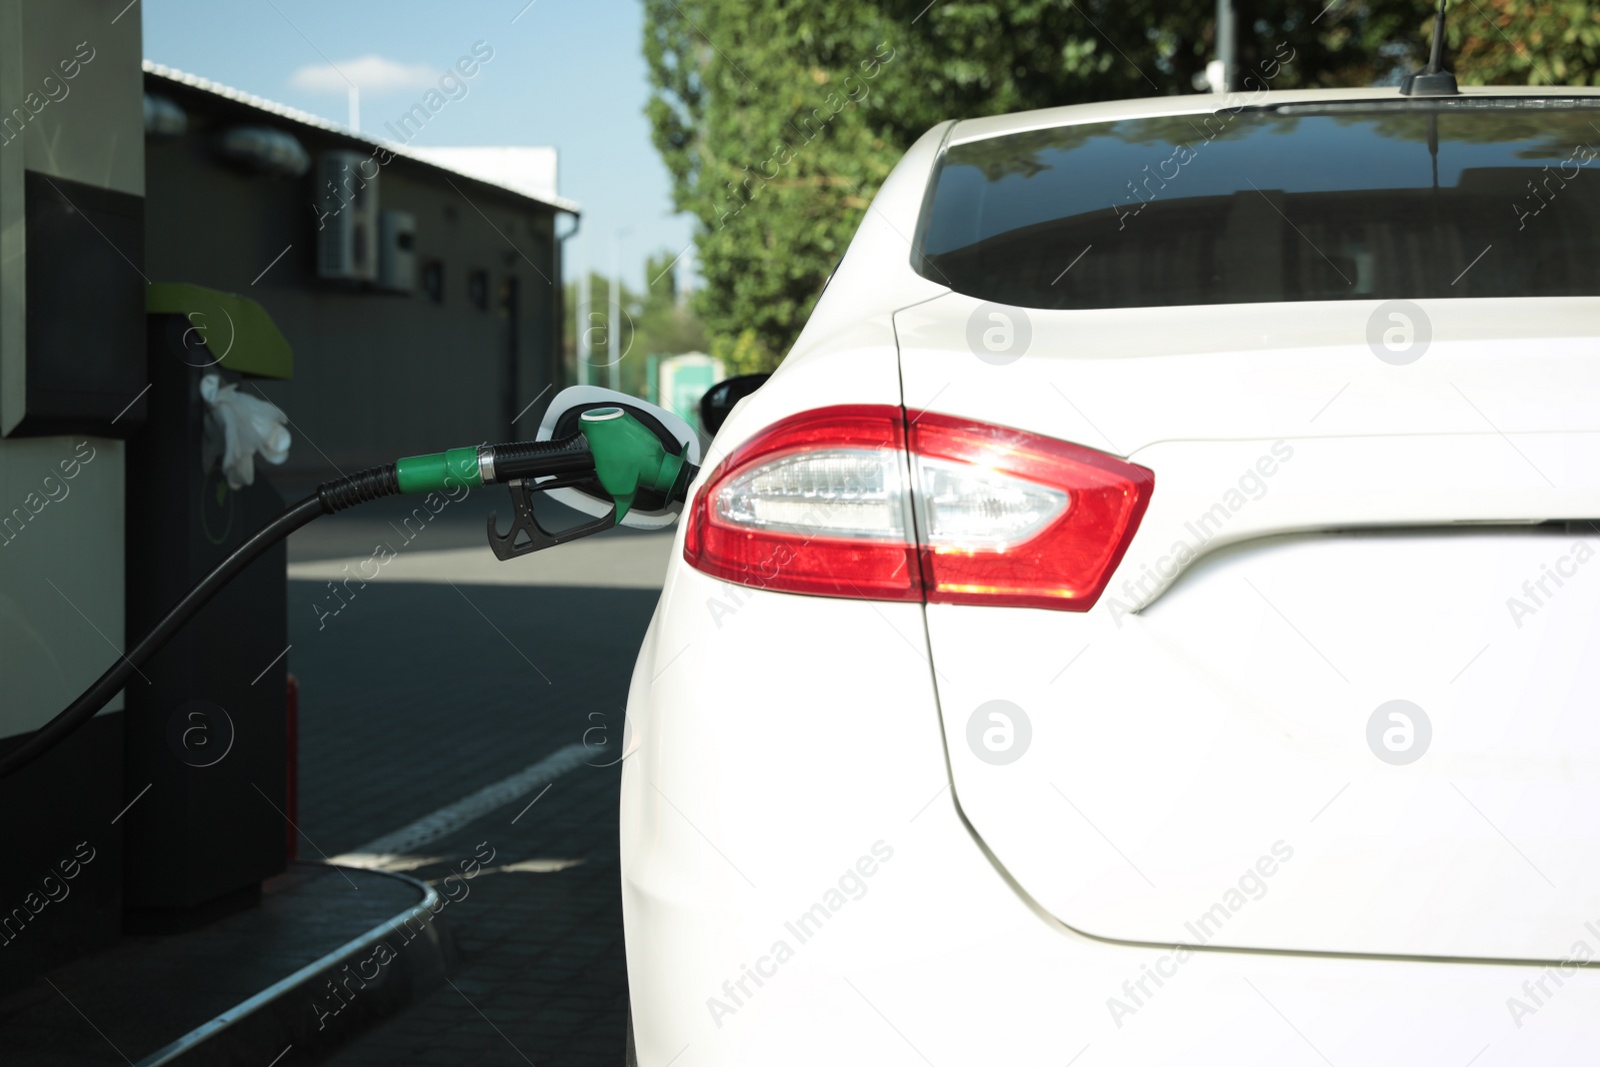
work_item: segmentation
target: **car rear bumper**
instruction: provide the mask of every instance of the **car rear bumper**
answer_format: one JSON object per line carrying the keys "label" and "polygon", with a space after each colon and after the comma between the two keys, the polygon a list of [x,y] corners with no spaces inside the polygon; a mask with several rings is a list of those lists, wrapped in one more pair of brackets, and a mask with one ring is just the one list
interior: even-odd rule
{"label": "car rear bumper", "polygon": [[[632,1010],[640,1065],[854,1064],[1106,1064],[1494,1064],[1583,1059],[1600,1038],[1600,976],[1588,969],[1174,949],[1114,943],[1075,933],[1038,912],[995,865],[969,830],[952,795],[920,606],[800,597],[727,586],[675,561],[634,675],[621,802],[623,897]],[[1576,956],[1600,952],[1599,914],[1591,929],[1573,931]]]}

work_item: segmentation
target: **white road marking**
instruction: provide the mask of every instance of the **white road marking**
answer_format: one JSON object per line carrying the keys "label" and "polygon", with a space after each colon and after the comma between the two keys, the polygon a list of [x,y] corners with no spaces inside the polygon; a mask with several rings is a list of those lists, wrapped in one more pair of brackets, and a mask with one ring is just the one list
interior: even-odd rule
{"label": "white road marking", "polygon": [[381,867],[415,853],[422,847],[460,829],[486,814],[505,806],[550,783],[568,771],[583,764],[590,751],[584,744],[572,743],[516,773],[482,788],[417,820],[330,860],[333,864],[371,868]]}

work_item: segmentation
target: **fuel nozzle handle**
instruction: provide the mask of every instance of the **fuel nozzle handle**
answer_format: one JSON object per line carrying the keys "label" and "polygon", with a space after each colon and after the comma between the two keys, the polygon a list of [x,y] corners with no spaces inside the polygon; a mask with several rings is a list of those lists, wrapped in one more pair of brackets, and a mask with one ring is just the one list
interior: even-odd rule
{"label": "fuel nozzle handle", "polygon": [[540,478],[551,475],[593,473],[594,459],[584,434],[579,433],[550,441],[515,442],[485,447],[478,450],[479,465],[485,481],[502,483],[525,478]]}

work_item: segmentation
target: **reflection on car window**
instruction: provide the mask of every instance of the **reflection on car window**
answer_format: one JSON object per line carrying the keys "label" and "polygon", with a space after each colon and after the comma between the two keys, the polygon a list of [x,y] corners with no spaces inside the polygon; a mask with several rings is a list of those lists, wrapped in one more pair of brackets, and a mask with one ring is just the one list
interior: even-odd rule
{"label": "reflection on car window", "polygon": [[1600,295],[1600,110],[1595,101],[1528,101],[1519,106],[1463,98],[1466,104],[1300,106],[1056,127],[957,144],[947,150],[921,225],[914,263],[922,274],[973,297],[1026,307],[1072,309],[1340,299]]}

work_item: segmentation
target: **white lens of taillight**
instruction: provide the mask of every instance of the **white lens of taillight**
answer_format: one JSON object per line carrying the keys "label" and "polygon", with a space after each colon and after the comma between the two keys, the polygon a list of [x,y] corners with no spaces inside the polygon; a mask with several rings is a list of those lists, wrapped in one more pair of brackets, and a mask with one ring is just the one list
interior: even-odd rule
{"label": "white lens of taillight", "polygon": [[791,453],[753,467],[730,480],[714,496],[715,515],[722,523],[752,529],[806,535],[895,540],[906,540],[908,527],[906,497],[901,469],[902,453],[896,450],[840,448]]}
{"label": "white lens of taillight", "polygon": [[925,543],[934,546],[996,551],[1025,542],[1046,528],[1064,513],[1070,502],[1069,493],[981,467],[918,455],[915,459],[919,480],[918,513]]}

